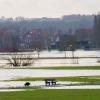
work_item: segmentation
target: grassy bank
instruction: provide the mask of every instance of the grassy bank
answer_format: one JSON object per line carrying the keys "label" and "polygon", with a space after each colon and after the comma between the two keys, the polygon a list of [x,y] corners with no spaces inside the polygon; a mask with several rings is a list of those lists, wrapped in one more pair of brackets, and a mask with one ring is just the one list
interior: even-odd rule
{"label": "grassy bank", "polygon": [[57,70],[94,70],[92,69],[96,70],[100,70],[100,66],[60,66],[52,67],[54,66],[42,67],[32,67],[29,66],[25,67],[11,67],[13,68],[9,67],[3,67],[5,68],[2,67],[1,69],[44,69]]}
{"label": "grassy bank", "polygon": [[36,68],[33,69],[45,69],[58,70],[91,70],[95,69],[96,70],[100,70],[100,66],[60,66],[56,67],[48,67]]}
{"label": "grassy bank", "polygon": [[[100,76],[77,76],[73,77],[52,77],[54,78],[58,81],[66,81],[79,82],[100,82]],[[21,78],[10,80],[8,81],[42,81],[47,78],[45,77],[40,78],[42,77],[24,77],[26,78]]]}
{"label": "grassy bank", "polygon": [[41,90],[33,90],[29,91],[31,90],[25,91],[9,92],[0,92],[0,100],[99,100],[100,96],[100,90],[98,89],[88,90],[82,89],[84,90],[78,89],[80,90],[62,90],[64,89],[60,90],[48,90],[42,89],[44,90],[39,89]]}

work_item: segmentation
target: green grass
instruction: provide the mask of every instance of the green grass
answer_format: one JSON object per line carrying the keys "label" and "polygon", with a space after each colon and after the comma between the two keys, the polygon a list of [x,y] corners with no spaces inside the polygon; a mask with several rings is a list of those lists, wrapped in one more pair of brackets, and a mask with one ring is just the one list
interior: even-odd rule
{"label": "green grass", "polygon": [[81,90],[83,89],[73,90],[62,90],[64,89],[60,90],[59,89],[57,90],[52,89],[54,90],[48,90],[42,89],[44,90],[39,89],[41,90],[33,90],[29,91],[31,90],[25,91],[9,92],[0,92],[0,100],[99,100],[100,98],[100,91],[99,89],[95,89],[91,90],[92,89],[88,90],[85,89]]}
{"label": "green grass", "polygon": [[[58,81],[66,81],[79,82],[100,82],[100,76],[77,76],[73,77],[52,77],[54,78]],[[42,81],[47,78],[45,77],[40,78],[42,77],[24,77],[26,78],[21,78],[10,80],[7,81]]]}
{"label": "green grass", "polygon": [[33,68],[36,69],[45,69],[58,70],[91,70],[95,69],[96,70],[100,70],[100,66],[60,66],[56,67],[49,67],[37,68]]}
{"label": "green grass", "polygon": [[3,68],[6,69],[44,69],[57,70],[91,70],[95,69],[96,70],[100,70],[100,66],[59,66],[55,67],[50,66],[46,67],[29,67],[23,68],[23,67],[9,68]]}

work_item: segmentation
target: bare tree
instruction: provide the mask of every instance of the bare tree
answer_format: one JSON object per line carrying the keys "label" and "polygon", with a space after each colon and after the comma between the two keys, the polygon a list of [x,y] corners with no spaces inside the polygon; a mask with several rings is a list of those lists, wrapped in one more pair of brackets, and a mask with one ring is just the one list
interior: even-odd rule
{"label": "bare tree", "polygon": [[29,66],[33,64],[34,62],[34,56],[33,58],[32,54],[25,54],[22,52],[17,53],[19,52],[17,52],[13,52],[15,53],[11,53],[9,59],[8,57],[9,64],[15,67],[22,66]]}
{"label": "bare tree", "polygon": [[9,58],[7,58],[8,61],[10,65],[15,66],[13,67],[22,66],[29,66],[33,64],[34,62],[34,56],[33,58],[34,53],[32,56],[33,50],[31,53],[27,52],[26,52],[19,50],[19,46],[20,42],[19,41],[19,37],[17,36],[12,36],[12,44],[13,42],[12,48],[12,52],[8,53],[10,54]]}
{"label": "bare tree", "polygon": [[75,57],[76,43],[76,39],[75,35],[66,35],[66,34],[62,36],[60,40],[60,49],[64,51],[65,53],[65,59],[66,57],[66,51],[69,51],[67,50],[72,51],[72,63],[78,63],[78,59]]}

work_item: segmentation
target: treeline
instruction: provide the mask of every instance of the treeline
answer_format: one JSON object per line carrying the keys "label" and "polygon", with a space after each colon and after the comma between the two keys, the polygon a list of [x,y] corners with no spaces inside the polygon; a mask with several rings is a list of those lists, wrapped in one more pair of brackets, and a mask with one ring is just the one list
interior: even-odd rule
{"label": "treeline", "polygon": [[[77,48],[90,48],[88,47],[95,48],[93,47],[97,48],[98,46],[95,47],[96,41],[95,43],[96,38],[94,39],[94,35],[96,36],[98,32],[95,31],[100,29],[100,28],[95,28],[93,27],[98,27],[96,23],[94,24],[94,16],[96,15],[70,15],[68,16],[64,16],[61,18],[46,18],[28,19],[20,17],[15,20],[11,19],[0,19],[0,51],[3,52],[21,51],[38,50],[48,49],[49,50],[54,49],[65,50],[66,47],[68,47],[67,49],[72,45],[74,45],[76,49]],[[74,43],[73,41],[74,39]],[[74,44],[75,43],[77,44]]]}
{"label": "treeline", "polygon": [[[50,30],[52,29],[53,31],[53,29],[57,30],[68,31],[70,29],[77,30],[75,29],[84,28],[91,28],[93,25],[94,15],[66,15],[61,18],[45,18],[47,17],[41,18],[28,18],[18,17],[15,19],[9,18],[5,19],[7,18],[3,19],[5,18],[0,19],[0,28],[8,28],[14,30],[12,31],[16,31],[16,29],[18,33],[16,34],[20,33],[18,34],[25,34],[23,33],[34,28],[37,28]],[[19,33],[18,31],[19,29]],[[23,31],[24,29],[24,32]]]}

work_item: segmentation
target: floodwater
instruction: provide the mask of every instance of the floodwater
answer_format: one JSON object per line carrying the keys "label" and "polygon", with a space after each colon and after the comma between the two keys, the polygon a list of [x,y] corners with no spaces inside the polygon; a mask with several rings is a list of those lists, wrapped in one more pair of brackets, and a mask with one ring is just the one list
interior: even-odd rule
{"label": "floodwater", "polygon": [[[100,59],[98,58],[87,58],[73,59],[75,60],[71,59],[65,59],[67,58],[63,59],[40,59],[35,61],[34,63],[34,67],[38,67],[51,66],[91,66],[100,65],[100,63],[96,62]],[[100,51],[87,51],[79,50],[74,52],[74,56],[79,58],[80,57],[100,57]],[[55,51],[47,52],[49,51],[44,51],[40,53],[40,57],[65,57],[65,52]],[[70,51],[66,51],[66,57],[72,57],[72,52]]]}
{"label": "floodwater", "polygon": [[16,78],[29,77],[59,77],[74,76],[91,76],[100,75],[100,70],[54,70],[40,69],[1,69],[0,72],[0,80],[7,80]]}
{"label": "floodwater", "polygon": [[[59,77],[76,76],[92,76],[99,75],[100,77],[100,70],[52,70],[36,69],[0,69],[0,79],[1,81],[4,80],[14,79],[18,78],[31,77]],[[33,67],[37,67],[52,66],[72,66],[70,65],[75,66],[87,66],[87,65],[89,66],[100,65],[100,63],[98,63],[96,62],[100,59],[94,58],[89,58],[83,59],[84,58],[76,60],[75,61],[75,62],[72,60],[74,59],[39,59],[35,61]],[[71,86],[55,87],[45,87],[43,88],[50,89],[54,89],[52,88],[57,89],[100,89],[100,86],[98,85],[90,85],[86,86]],[[76,57],[100,57],[100,52],[98,51],[76,51],[75,54]],[[65,56],[65,52],[54,51],[48,52],[49,51],[44,51],[40,53],[40,57],[63,57]],[[20,82],[21,81],[17,82],[0,82],[0,87],[5,87],[22,86],[20,87],[24,86],[24,83],[26,82]],[[32,84],[32,86],[37,86],[42,85],[45,83],[42,81],[40,82],[31,82]],[[71,57],[72,56],[72,52],[70,51],[66,51],[66,55],[67,57]],[[1,66],[2,67],[3,67],[2,65],[8,62],[4,60],[0,60]],[[4,58],[5,56],[5,58],[9,56],[10,55],[2,55],[1,53],[0,57],[2,58],[2,57]],[[34,57],[38,57],[37,56],[36,52],[34,55],[33,53]],[[75,63],[76,62],[78,61],[78,63]],[[67,81],[66,85],[68,83]],[[13,91],[12,89],[11,91]]]}
{"label": "floodwater", "polygon": [[[70,84],[79,84],[79,82],[71,82],[67,81],[69,82],[65,81],[60,81],[56,83],[61,85],[57,86],[52,86],[48,87],[50,86],[45,86],[45,82],[43,81],[28,81],[32,84],[30,86],[34,87],[35,86],[39,86],[44,89],[100,89],[100,85],[81,85],[77,86],[73,85],[74,86],[67,86]],[[17,87],[21,88],[19,87],[24,87],[25,81],[11,81],[9,82],[0,82],[0,89],[1,87],[0,91],[23,91],[26,89],[11,89],[14,88],[19,88]],[[8,88],[10,89],[7,89]]]}
{"label": "floodwater", "polygon": [[44,89],[100,89],[100,85],[84,85],[82,86],[69,86],[57,87],[44,87]]}
{"label": "floodwater", "polygon": [[[78,50],[74,52],[74,56],[77,57],[80,59],[73,59],[75,60],[71,59],[65,59],[67,58],[63,59],[40,59],[34,60],[34,64],[31,66],[35,67],[39,67],[54,66],[91,66],[100,65],[100,63],[97,62],[100,61],[100,59],[98,58],[79,58],[80,57],[100,57],[100,51],[88,51]],[[39,57],[65,57],[65,52],[57,51],[41,51],[39,55]],[[10,57],[12,56],[6,53],[2,54],[1,52],[0,54],[0,59],[1,57],[0,62],[0,66],[1,68],[3,64],[5,66],[6,63],[10,63],[6,60],[4,60],[5,58]],[[31,54],[32,57],[38,57],[38,56],[37,52],[27,52],[22,54]],[[66,51],[66,57],[72,57],[72,52],[70,51]]]}
{"label": "floodwater", "polygon": [[[4,88],[3,87],[5,88],[16,87],[24,87],[24,83],[25,85],[26,81],[10,81],[8,82],[0,82],[0,88]],[[45,86],[45,82],[43,81],[28,81],[32,84],[29,86]],[[67,81],[69,82],[65,81],[60,81],[56,83],[59,84],[63,84],[61,85],[65,84],[66,85],[71,84],[75,84],[80,82],[71,82]]]}

